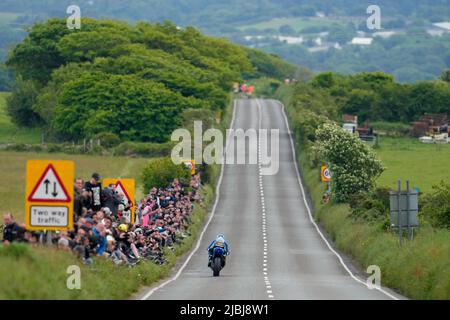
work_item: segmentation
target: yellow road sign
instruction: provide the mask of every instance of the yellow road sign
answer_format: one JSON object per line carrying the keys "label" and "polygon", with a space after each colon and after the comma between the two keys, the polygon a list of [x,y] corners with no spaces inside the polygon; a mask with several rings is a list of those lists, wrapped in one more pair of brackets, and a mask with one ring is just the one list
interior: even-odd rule
{"label": "yellow road sign", "polygon": [[181,161],[185,164],[184,165],[191,169],[191,175],[195,175],[196,171],[195,164],[195,160],[191,159],[189,160],[183,160]]}
{"label": "yellow road sign", "polygon": [[321,167],[321,180],[324,182],[330,182],[331,180],[331,173],[328,167],[324,165],[324,166]]}
{"label": "yellow road sign", "polygon": [[131,223],[135,223],[135,179],[123,179],[107,178],[102,180],[102,187],[106,187],[110,185],[114,185],[114,189],[118,192],[118,194],[122,196],[125,204],[131,204],[130,216],[129,218]]}
{"label": "yellow road sign", "polygon": [[26,166],[26,197],[25,202],[26,224],[27,229],[36,230],[71,230],[73,227],[73,197],[74,163],[70,161],[36,160],[28,160]]}

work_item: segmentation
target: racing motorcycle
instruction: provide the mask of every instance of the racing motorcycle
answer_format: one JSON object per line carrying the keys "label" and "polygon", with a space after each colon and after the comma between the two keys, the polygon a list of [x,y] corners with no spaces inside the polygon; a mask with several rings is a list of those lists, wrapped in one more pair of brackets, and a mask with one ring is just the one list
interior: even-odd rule
{"label": "racing motorcycle", "polygon": [[226,259],[225,250],[222,244],[216,244],[212,251],[211,260],[210,266],[213,272],[213,276],[216,277],[220,275],[221,268],[222,270],[225,265],[225,261]]}

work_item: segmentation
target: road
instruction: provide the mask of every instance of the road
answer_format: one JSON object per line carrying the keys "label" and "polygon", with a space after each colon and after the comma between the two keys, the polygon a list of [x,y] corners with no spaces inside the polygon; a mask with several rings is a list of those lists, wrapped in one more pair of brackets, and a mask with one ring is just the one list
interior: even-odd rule
{"label": "road", "polygon": [[[236,300],[293,299],[392,299],[394,294],[389,289],[369,290],[365,284],[357,281],[346,269],[344,265],[323,239],[315,225],[311,222],[298,178],[289,132],[281,104],[272,100],[236,100],[233,127],[246,130],[252,128],[279,129],[279,172],[274,175],[261,175],[259,165],[255,164],[223,166],[223,175],[219,189],[217,203],[210,221],[199,244],[199,249],[192,253],[175,276],[146,291],[141,298],[153,300],[158,299],[185,299],[202,300],[213,299]],[[207,256],[206,249],[209,243],[218,233],[223,233],[230,243],[231,253],[226,266],[222,271],[220,277],[213,278],[211,270],[207,266]]]}

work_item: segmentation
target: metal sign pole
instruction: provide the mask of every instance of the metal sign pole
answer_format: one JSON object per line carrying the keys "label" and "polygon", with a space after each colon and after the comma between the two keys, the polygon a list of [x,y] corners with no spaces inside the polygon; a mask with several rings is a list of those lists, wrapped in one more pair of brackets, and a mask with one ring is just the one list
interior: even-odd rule
{"label": "metal sign pole", "polygon": [[397,195],[398,209],[398,219],[399,237],[399,243],[401,247],[402,245],[402,230],[401,207],[401,203],[400,199],[401,195],[401,182],[402,181],[398,180],[398,191]]}
{"label": "metal sign pole", "polygon": [[410,184],[408,179],[406,183],[407,191],[406,199],[407,219],[407,239],[410,240],[411,240],[411,235],[410,216],[410,208],[409,204],[410,198]]}
{"label": "metal sign pole", "polygon": [[46,233],[46,245],[50,246],[51,244],[52,246],[52,232],[51,230],[47,230]]}

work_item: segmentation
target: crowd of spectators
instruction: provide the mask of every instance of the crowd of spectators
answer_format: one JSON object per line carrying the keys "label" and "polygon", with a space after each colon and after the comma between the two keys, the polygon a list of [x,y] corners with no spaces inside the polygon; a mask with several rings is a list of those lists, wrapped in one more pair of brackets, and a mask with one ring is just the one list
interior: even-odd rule
{"label": "crowd of spectators", "polygon": [[[100,256],[108,258],[117,264],[133,265],[144,259],[153,261],[159,264],[165,264],[164,248],[172,249],[175,244],[179,243],[186,237],[190,235],[188,228],[191,223],[191,216],[194,206],[201,203],[201,198],[199,192],[201,185],[200,174],[192,175],[187,189],[177,178],[168,186],[161,188],[153,187],[143,199],[135,204],[129,203],[127,198],[117,190],[114,185],[109,185],[102,188],[99,174],[94,173],[90,179],[85,182],[81,179],[74,179],[74,230],[45,233],[37,231],[26,230],[25,226],[15,222],[11,214],[4,214],[3,244],[7,245],[12,242],[45,243],[56,245],[58,249],[72,251],[87,264],[92,264],[92,256]],[[133,205],[135,210],[134,220],[131,211]]]}

